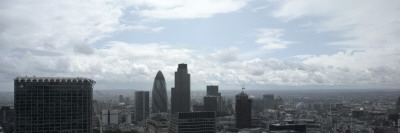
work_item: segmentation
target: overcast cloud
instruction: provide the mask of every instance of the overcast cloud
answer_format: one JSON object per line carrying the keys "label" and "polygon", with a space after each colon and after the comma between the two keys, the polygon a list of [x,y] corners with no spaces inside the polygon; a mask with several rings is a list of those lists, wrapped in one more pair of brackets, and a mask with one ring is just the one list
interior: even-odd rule
{"label": "overcast cloud", "polygon": [[[148,1],[98,0],[81,1],[19,0],[5,0],[0,3],[0,86],[1,90],[13,90],[13,79],[17,76],[78,76],[91,78],[97,81],[96,89],[151,89],[152,82],[158,70],[162,70],[167,82],[167,88],[173,87],[174,74],[179,63],[187,63],[191,77],[192,89],[197,90],[204,90],[206,85],[220,85],[222,89],[240,89],[240,82],[244,82],[251,89],[274,89],[273,86],[304,88],[315,85],[322,89],[339,87],[356,88],[398,88],[400,79],[400,2],[396,0],[388,1],[331,1],[311,0],[299,1],[285,0],[273,1],[223,0],[215,1],[211,0],[199,1],[195,0],[183,1],[175,0],[171,1],[153,0]],[[229,26],[229,28],[219,29],[214,24],[221,24],[220,27]]]}

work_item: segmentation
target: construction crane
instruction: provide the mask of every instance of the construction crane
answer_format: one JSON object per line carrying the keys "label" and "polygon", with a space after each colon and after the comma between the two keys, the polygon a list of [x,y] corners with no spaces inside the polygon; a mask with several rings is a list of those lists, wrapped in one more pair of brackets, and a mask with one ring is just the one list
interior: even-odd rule
{"label": "construction crane", "polygon": [[373,113],[373,112],[375,108],[373,107],[369,115],[368,121],[366,127],[367,130],[369,126],[370,125]]}

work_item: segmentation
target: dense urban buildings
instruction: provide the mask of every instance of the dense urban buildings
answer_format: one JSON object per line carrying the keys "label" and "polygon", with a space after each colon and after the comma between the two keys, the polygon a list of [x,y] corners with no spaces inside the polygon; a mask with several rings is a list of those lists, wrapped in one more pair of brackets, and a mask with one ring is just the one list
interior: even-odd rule
{"label": "dense urban buildings", "polygon": [[120,123],[118,121],[119,114],[118,116],[119,111],[115,109],[111,109],[113,110],[102,110],[102,123],[105,124],[116,124]]}
{"label": "dense urban buildings", "polygon": [[[172,94],[171,100],[184,100],[193,105],[193,111],[186,108],[184,112],[179,112],[182,101],[174,101],[178,107],[173,114],[168,113],[168,105],[166,93],[165,78],[159,70],[154,80],[151,102],[148,91],[120,90],[96,90],[93,97],[91,92],[94,81],[83,78],[55,78],[19,77],[15,78],[14,107],[9,104],[0,106],[0,132],[13,132],[15,127],[17,132],[91,132],[92,127],[94,132],[133,132],[164,133],[168,132],[193,133],[213,132],[224,133],[240,132],[245,133],[276,132],[313,132],[317,133],[330,132],[396,132],[400,131],[399,125],[400,91],[396,90],[388,91],[376,91],[354,90],[354,92],[323,91],[319,90],[305,91],[278,91],[274,92],[263,90],[250,90],[238,94],[238,90],[221,90],[223,97],[215,85],[208,85],[207,90],[190,92],[190,76],[187,72],[187,64],[179,64],[175,77],[182,76],[175,81],[177,86],[181,85],[179,91]],[[134,97],[131,105],[129,97]],[[94,97],[93,102],[85,103]],[[84,125],[90,120],[89,126]],[[185,84],[187,89],[183,89]],[[5,94],[0,91],[0,95]],[[90,109],[95,110],[90,113]]]}
{"label": "dense urban buildings", "polygon": [[[9,133],[13,132],[14,130],[15,115],[15,111],[13,107],[7,106],[1,106],[0,109],[0,133],[2,132]],[[1,131],[2,130],[4,131]]]}
{"label": "dense urban buildings", "polygon": [[252,125],[251,120],[251,99],[248,98],[248,95],[243,92],[240,93],[235,96],[236,100],[235,110],[236,124],[236,128],[251,128]]}
{"label": "dense urban buildings", "polygon": [[179,112],[171,116],[170,126],[169,129],[169,133],[215,133],[216,131],[216,116],[215,112]]}
{"label": "dense urban buildings", "polygon": [[78,77],[79,78],[49,77],[16,77],[14,80],[14,93],[15,119],[15,133],[52,132],[65,132],[88,133],[92,132],[92,94],[94,81],[90,79]]}
{"label": "dense urban buildings", "polygon": [[175,73],[175,87],[171,88],[171,113],[174,114],[178,112],[190,112],[190,103],[191,99],[190,86],[190,74],[188,74],[187,64],[179,64],[178,67],[177,71]]}
{"label": "dense urban buildings", "polygon": [[152,113],[155,113],[168,112],[168,101],[166,88],[166,84],[165,79],[162,72],[160,71],[159,70],[154,80],[152,92]]}
{"label": "dense urban buildings", "polygon": [[135,94],[135,121],[139,122],[145,120],[149,115],[149,92],[147,91],[136,91]]}

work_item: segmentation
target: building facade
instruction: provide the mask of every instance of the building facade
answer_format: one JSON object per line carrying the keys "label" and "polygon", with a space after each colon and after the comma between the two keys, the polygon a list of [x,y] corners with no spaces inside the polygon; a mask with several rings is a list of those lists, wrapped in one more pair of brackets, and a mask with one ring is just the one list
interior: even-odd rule
{"label": "building facade", "polygon": [[147,91],[136,91],[135,94],[135,121],[141,121],[146,119],[149,115],[149,92]]}
{"label": "building facade", "polygon": [[187,64],[179,64],[178,67],[177,71],[175,73],[175,87],[173,88],[171,88],[171,113],[174,114],[178,112],[190,112],[190,74],[188,74]]}
{"label": "building facade", "polygon": [[92,95],[94,81],[90,79],[78,77],[79,78],[38,77],[16,77],[14,80],[14,94],[15,118],[15,133],[50,132],[65,132],[88,133],[92,132]]}
{"label": "building facade", "polygon": [[263,103],[264,109],[275,109],[275,104],[274,95],[272,94],[264,94],[263,97]]}
{"label": "building facade", "polygon": [[113,124],[115,125],[119,123],[118,120],[119,115],[119,111],[115,109],[111,109],[113,110],[102,110],[102,123],[105,124]]}
{"label": "building facade", "polygon": [[252,123],[251,120],[251,103],[252,103],[251,99],[248,98],[248,95],[243,92],[239,94],[238,94],[235,96],[236,100],[235,110],[236,124],[236,128],[240,128],[238,129],[245,128],[251,128]]}
{"label": "building facade", "polygon": [[203,100],[204,100],[204,111],[212,111],[217,112],[218,110],[219,97],[215,96],[205,96]]}
{"label": "building facade", "polygon": [[161,71],[158,71],[158,72],[154,80],[152,92],[152,112],[155,113],[159,113],[163,112],[167,113],[168,111],[168,101],[166,88],[166,84],[165,79]]}
{"label": "building facade", "polygon": [[[1,106],[0,109],[0,127],[2,127],[5,133],[10,132],[10,133],[14,131],[15,116],[15,112],[14,107],[10,106]],[[1,133],[1,129],[0,131]]]}
{"label": "building facade", "polygon": [[171,117],[171,119],[169,129],[169,133],[215,133],[216,131],[216,116],[215,112],[179,112],[175,114]]}
{"label": "building facade", "polygon": [[219,93],[218,88],[218,86],[212,85],[208,85],[207,88],[207,96],[221,96],[221,93]]}

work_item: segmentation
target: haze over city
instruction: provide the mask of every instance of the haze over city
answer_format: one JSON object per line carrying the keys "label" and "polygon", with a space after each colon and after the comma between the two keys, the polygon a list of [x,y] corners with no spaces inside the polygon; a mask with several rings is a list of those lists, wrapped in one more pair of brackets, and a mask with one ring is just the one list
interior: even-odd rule
{"label": "haze over city", "polygon": [[86,77],[96,81],[95,90],[130,89],[151,90],[154,77],[158,70],[162,71],[165,77],[168,92],[173,85],[177,63],[188,63],[188,70],[191,75],[191,90],[204,90],[206,85],[219,85],[220,90],[240,89],[241,82],[246,84],[246,88],[256,90],[287,89],[397,89],[400,81],[400,51],[398,43],[400,39],[400,2],[396,0],[384,1],[347,1],[339,0],[333,1],[307,0],[303,1],[277,0],[190,0],[182,1],[176,0],[162,1],[158,0],[140,1],[126,1],[122,0],[102,1],[95,0],[85,1],[48,1],[44,0],[32,1],[23,1],[7,0],[0,3],[0,91],[13,91],[13,79],[18,76],[31,76]]}

